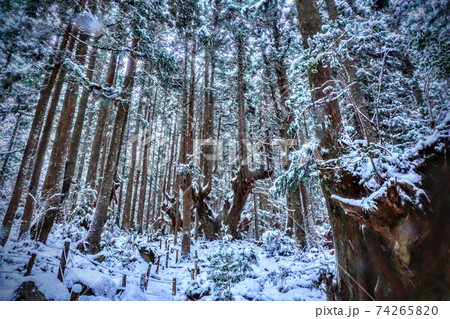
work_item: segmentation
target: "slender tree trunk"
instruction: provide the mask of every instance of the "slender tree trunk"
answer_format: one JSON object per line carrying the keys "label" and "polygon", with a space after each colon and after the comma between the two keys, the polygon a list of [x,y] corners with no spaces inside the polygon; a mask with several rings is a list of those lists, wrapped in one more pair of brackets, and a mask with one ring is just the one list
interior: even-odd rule
{"label": "slender tree trunk", "polygon": [[232,204],[226,218],[226,224],[228,225],[230,234],[235,238],[239,238],[238,226],[240,222],[242,212],[248,197],[252,190],[256,181],[262,179],[269,177],[272,173],[271,168],[265,169],[262,167],[253,171],[249,170],[247,159],[248,153],[246,143],[247,139],[245,111],[245,98],[244,67],[245,45],[242,34],[238,34],[235,39],[237,50],[237,64],[238,68],[237,81],[237,105],[238,131],[239,147],[238,151],[240,162],[240,166],[236,175],[232,182],[232,189],[234,194]]}
{"label": "slender tree trunk", "polygon": [[[357,134],[359,138],[366,139],[369,143],[374,141],[375,137],[375,132],[371,122],[366,102],[363,95],[356,72],[356,67],[354,61],[350,59],[344,59],[342,63],[346,72],[346,76],[344,76],[345,84],[349,86],[349,91],[350,101],[354,107],[353,115]],[[334,21],[338,19],[338,11],[334,0],[325,0],[328,14],[331,21]],[[336,46],[339,46],[340,39],[337,39]]]}
{"label": "slender tree trunk", "polygon": [[[193,125],[195,96],[195,68],[196,48],[195,39],[192,44],[191,53],[190,87],[189,94],[189,102],[186,110],[187,114],[185,136],[184,145],[185,143],[185,152],[186,156],[184,160],[183,164],[188,164],[189,156],[193,155],[194,129]],[[181,249],[182,255],[187,256],[190,254],[191,240],[191,225],[193,201],[192,179],[191,174],[187,172],[184,176],[182,186],[183,196],[183,228],[182,245]]]}
{"label": "slender tree trunk", "polygon": [[104,132],[104,136],[101,147],[101,154],[99,164],[99,168],[97,182],[98,183],[94,186],[98,194],[99,192],[102,184],[102,180],[101,180],[104,174],[106,164],[108,150],[110,146],[111,142],[111,134],[110,134],[114,128],[114,118],[112,117],[113,111],[112,107],[108,113],[108,122],[106,125],[106,131]]}
{"label": "slender tree trunk", "polygon": [[[150,118],[151,124],[149,125],[150,129],[150,132],[146,132],[141,138],[141,142],[138,153],[139,155],[139,161],[137,167],[136,178],[134,188],[134,193],[131,210],[131,215],[134,220],[136,213],[136,208],[139,196],[138,194],[140,182],[142,177],[141,176],[141,171],[142,165],[144,144],[150,139],[150,140],[154,139],[153,135],[154,131],[155,113],[157,101],[158,91],[156,88],[155,92],[153,102],[147,105],[152,108],[152,112],[147,108],[148,113],[151,114],[151,120]],[[141,217],[137,216],[135,217],[140,220],[138,222],[140,228],[142,229],[143,221],[143,214]],[[147,121],[149,119],[146,117]],[[156,131],[156,125],[155,128]]]}
{"label": "slender tree trunk", "polygon": [[[206,50],[205,55],[204,105],[203,124],[203,131],[202,138],[205,144],[201,146],[201,166],[204,177],[203,184],[199,184],[199,190],[196,196],[196,208],[195,229],[196,239],[198,236],[200,221],[206,240],[213,240],[220,227],[214,218],[213,214],[206,201],[212,188],[212,184],[213,166],[215,162],[212,157],[214,154],[214,147],[213,143],[214,133],[214,96],[213,92],[215,72],[215,57],[214,48]],[[208,72],[211,67],[211,74]]]}
{"label": "slender tree trunk", "polygon": [[87,158],[87,154],[89,154],[89,145],[91,145],[92,126],[94,111],[92,110],[96,109],[96,102],[94,98],[90,103],[91,105],[88,110],[88,117],[86,125],[86,130],[83,134],[82,142],[82,146],[80,152],[81,156],[80,160],[77,164],[77,168],[76,181],[78,185],[78,191],[83,185],[81,183],[83,177],[83,173],[85,169],[85,163]]}
{"label": "slender tree trunk", "polygon": [[[64,82],[67,72],[66,68],[62,68],[59,74],[53,93],[52,99],[47,114],[43,130],[40,139],[33,168],[23,213],[18,238],[20,237],[29,230],[31,224],[37,198],[39,186],[39,183],[46,155],[50,140],[52,129]],[[67,51],[72,53],[75,43],[75,37],[71,37],[68,42]]]}
{"label": "slender tree trunk", "polygon": [[[188,41],[185,37],[184,44],[184,52],[183,83],[181,105],[181,123],[179,147],[178,155],[178,165],[179,165],[185,163],[186,154],[185,145],[187,126],[187,113],[186,109],[187,103],[187,97],[188,55]],[[174,243],[176,244],[178,241],[178,232],[179,228],[182,223],[180,211],[180,199],[181,197],[180,190],[182,182],[182,177],[179,173],[179,169],[177,165],[177,168],[174,174],[175,181],[174,182],[174,196],[176,199],[174,205],[175,222],[174,233]]]}
{"label": "slender tree trunk", "polygon": [[118,102],[118,108],[107,161],[107,168],[103,176],[97,207],[90,226],[86,240],[89,246],[88,249],[91,253],[97,253],[100,249],[100,241],[104,226],[107,220],[108,210],[109,203],[114,181],[115,172],[122,134],[128,113],[131,101],[131,97],[133,89],[137,62],[137,54],[136,50],[140,39],[136,36],[132,42],[132,49],[129,54],[127,69],[123,85],[123,101]]}
{"label": "slender tree trunk", "polygon": [[[53,67],[51,72],[46,77],[43,84],[35,110],[33,121],[30,130],[20,166],[16,179],[16,181],[10,201],[0,229],[0,245],[4,246],[9,236],[11,228],[13,224],[15,214],[19,206],[24,188],[27,180],[26,174],[32,161],[32,154],[37,146],[48,103],[59,72],[62,65],[59,60]],[[66,48],[72,28],[72,21],[70,21],[60,45],[59,50],[60,52],[64,52]],[[84,8],[86,0],[81,0],[79,8]]]}
{"label": "slender tree trunk", "polygon": [[155,191],[156,193],[156,188],[153,189],[153,193],[152,191],[154,179],[154,169],[156,150],[156,141],[150,141],[149,146],[149,152],[151,148],[153,148],[152,153],[151,163],[150,165],[151,169],[150,172],[149,189],[147,205],[146,228],[147,228],[151,221],[152,227],[153,227],[154,220],[154,216],[152,214],[153,207],[152,200],[154,193]]}
{"label": "slender tree trunk", "polygon": [[0,188],[4,188],[3,187],[5,180],[5,175],[6,169],[8,164],[12,149],[13,148],[20,121],[23,113],[19,113],[16,119],[9,143],[8,144],[7,152],[4,157],[2,166],[0,174]]}
{"label": "slender tree trunk", "polygon": [[[69,150],[68,157],[65,168],[62,192],[63,196],[63,200],[67,196],[72,183],[78,158],[80,143],[83,130],[87,107],[90,94],[90,89],[85,88],[81,96],[78,109],[77,115],[76,117]],[[96,63],[98,49],[97,48],[98,38],[94,41],[92,50],[89,58],[88,69],[86,73],[86,78],[89,82],[92,80]]]}
{"label": "slender tree trunk", "polygon": [[[107,116],[109,107],[111,103],[106,97],[102,97],[102,101],[101,99],[97,118],[97,122],[92,144],[86,179],[86,185],[91,188],[95,188],[94,187],[96,180],[102,142],[107,121]],[[118,53],[116,51],[112,51],[110,57],[108,69],[105,82],[105,86],[108,88],[113,86],[117,68]]]}
{"label": "slender tree trunk", "polygon": [[[142,168],[141,175],[142,173],[141,179],[139,195],[138,211],[137,216],[138,214],[138,230],[141,234],[143,231],[143,222],[144,210],[147,186],[148,170],[148,162],[149,144],[146,138],[144,141],[145,145],[144,146],[144,150],[142,162]],[[147,230],[147,227],[144,229]],[[155,105],[154,108],[156,107]]]}
{"label": "slender tree trunk", "polygon": [[258,210],[257,199],[255,194],[253,194],[253,199],[254,217],[254,222],[255,226],[254,231],[255,240],[258,241],[259,241],[259,233],[260,235],[259,226],[259,221]]}
{"label": "slender tree trunk", "polygon": [[[158,192],[158,199],[157,197],[158,203],[157,207],[158,211],[158,215],[160,219],[161,218],[162,212],[162,206],[164,198],[163,194],[165,193],[165,183],[167,171],[167,169],[166,165],[162,165],[162,172],[160,175],[160,184],[161,184],[160,188]],[[166,157],[166,148],[167,146],[168,145],[164,144],[160,147],[162,148],[161,153],[162,158],[161,158],[160,162],[164,164],[164,163],[168,163],[164,160]]]}
{"label": "slender tree trunk", "polygon": [[[155,157],[156,151],[156,147],[155,143],[157,143],[156,139],[153,134],[156,130],[157,124],[157,120],[155,120],[156,112],[156,107],[157,95],[158,91],[156,89],[154,97],[153,102],[148,104],[148,110],[146,119],[149,123],[149,130],[147,130],[145,135],[143,138],[147,147],[147,151],[149,154],[153,146],[151,162],[150,166],[151,168],[150,177],[150,181],[145,182],[149,184],[148,191],[147,210],[145,222],[145,229],[147,230],[149,226],[151,220],[153,220],[154,215],[150,212],[154,209],[152,205],[152,192],[151,194],[153,180],[154,164]],[[145,216],[142,212],[142,218]],[[148,171],[148,162],[147,165],[147,173]],[[149,159],[147,154],[147,156],[147,162]],[[148,178],[148,176],[145,177]]]}
{"label": "slender tree trunk", "polygon": [[[153,103],[148,103],[145,120],[150,121],[150,132],[151,133],[147,134],[147,129],[143,137],[142,144],[143,144],[142,167],[138,170],[141,172],[140,183],[139,195],[138,199],[138,210],[137,214],[138,226],[138,230],[141,234],[144,230],[144,220],[145,200],[147,192],[148,174],[148,168],[149,156],[151,141],[153,138],[153,130],[154,120],[156,105],[156,98],[157,90],[155,96]],[[149,216],[147,215],[145,226],[145,231],[149,230],[148,229],[149,219],[148,221]],[[136,185],[136,190],[137,188],[139,185]],[[137,190],[136,195],[137,197]]]}
{"label": "slender tree trunk", "polygon": [[173,127],[171,131],[171,140],[170,153],[168,165],[167,176],[165,191],[164,196],[171,193],[172,185],[172,176],[173,164],[175,156],[175,150],[177,139],[176,141],[177,133],[177,124],[176,119],[174,116]]}
{"label": "slender tree trunk", "polygon": [[133,192],[134,181],[135,177],[136,163],[137,151],[139,139],[139,133],[140,121],[139,117],[142,111],[143,104],[142,100],[139,102],[137,114],[134,134],[132,138],[131,159],[130,169],[129,171],[124,205],[122,226],[125,228],[134,227],[134,213],[132,216],[131,211]]}
{"label": "slender tree trunk", "polygon": [[[37,223],[33,237],[44,243],[46,242],[58,212],[61,198],[61,191],[64,174],[65,163],[69,149],[70,134],[73,126],[73,118],[75,111],[79,87],[79,83],[69,82],[67,86],[63,103],[61,110],[53,144],[49,165],[42,189],[41,194],[44,209],[46,209],[45,213]],[[80,40],[76,52],[76,58],[79,65],[84,65],[86,60],[87,48],[87,42],[90,36],[84,33],[80,35]]]}

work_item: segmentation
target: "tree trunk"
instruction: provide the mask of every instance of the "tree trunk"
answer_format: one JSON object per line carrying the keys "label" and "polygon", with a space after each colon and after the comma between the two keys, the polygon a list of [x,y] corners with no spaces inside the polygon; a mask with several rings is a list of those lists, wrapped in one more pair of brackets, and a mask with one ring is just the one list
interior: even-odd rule
{"label": "tree trunk", "polygon": [[132,138],[131,159],[130,168],[128,176],[124,207],[123,214],[122,226],[125,228],[134,227],[134,215],[135,214],[131,215],[131,211],[133,192],[134,181],[135,177],[136,163],[137,151],[139,139],[139,135],[140,121],[139,117],[142,112],[143,103],[141,99],[138,105],[134,134]]}
{"label": "tree trunk", "polygon": [[[27,178],[26,174],[32,161],[32,154],[37,146],[49,99],[58,75],[62,65],[59,60],[53,67],[51,72],[46,77],[44,81],[35,110],[34,116],[21,162],[14,187],[9,204],[0,229],[0,245],[4,246],[7,242],[14,219],[15,214],[19,206],[24,188]],[[70,21],[60,45],[59,50],[62,53],[66,48],[72,28],[72,21]],[[84,8],[86,0],[81,0],[79,8]]]}
{"label": "tree trunk", "polygon": [[176,118],[174,118],[173,127],[171,131],[171,139],[170,152],[168,164],[167,177],[165,191],[164,196],[166,196],[171,193],[172,187],[172,174],[173,166],[175,155],[175,148],[177,140],[176,138],[177,136],[177,125]]}
{"label": "tree trunk", "polygon": [[[78,158],[80,143],[83,130],[87,107],[90,94],[90,89],[85,88],[81,96],[78,109],[77,115],[75,121],[74,128],[72,133],[72,137],[65,169],[62,192],[63,196],[63,200],[67,196],[72,183]],[[89,82],[92,80],[96,63],[97,55],[98,50],[96,46],[98,42],[98,38],[94,41],[92,50],[89,58],[88,69],[86,73],[86,78]]]}
{"label": "tree trunk", "polygon": [[16,136],[21,118],[23,113],[19,113],[16,119],[14,126],[8,146],[7,151],[4,158],[3,157],[3,162],[2,167],[0,173],[0,188],[4,188],[3,187],[5,180],[5,175],[6,170],[14,143],[16,139]]}
{"label": "tree trunk", "polygon": [[[322,183],[322,190],[326,201],[333,233],[339,270],[337,279],[339,288],[335,289],[343,300],[366,300],[373,297],[366,291],[371,284],[367,267],[363,265],[363,260],[368,257],[366,248],[364,247],[362,234],[357,223],[352,220],[333,202],[329,200],[332,191]],[[308,77],[312,92],[314,121],[318,124],[316,128],[316,135],[319,139],[319,149],[315,154],[319,161],[338,157],[339,153],[338,140],[342,127],[338,102],[336,99],[329,99],[317,106],[317,102],[327,96],[323,91],[324,84],[331,83],[331,70],[323,66],[320,60],[317,66],[317,72],[308,71]],[[301,28],[304,49],[308,49],[308,39],[320,32],[322,24],[315,0],[308,0],[302,1],[296,0],[298,16]],[[354,193],[361,191],[360,187],[355,187]],[[325,126],[326,119],[330,122]],[[323,170],[320,175],[323,179]]]}
{"label": "tree trunk", "polygon": [[156,220],[159,218],[159,214],[156,203],[157,196],[156,196],[159,192],[160,191],[158,186],[160,174],[159,173],[159,161],[161,154],[161,146],[159,142],[160,141],[157,141],[154,147],[154,152],[156,155],[156,167],[154,171],[154,176],[153,178],[154,184],[152,196],[152,202],[151,206],[152,210],[151,216],[152,220]]}
{"label": "tree trunk", "polygon": [[[144,153],[142,155],[142,161],[141,168],[139,168],[138,175],[139,178],[139,171],[141,172],[140,182],[140,187],[138,201],[138,210],[137,214],[138,224],[138,231],[142,233],[143,231],[148,229],[149,219],[148,213],[144,229],[144,218],[145,200],[147,192],[148,176],[148,167],[149,157],[151,142],[153,138],[153,128],[155,120],[156,101],[157,93],[156,89],[154,100],[152,104],[149,100],[148,106],[146,111],[146,115],[145,119],[150,122],[150,131],[148,134],[146,129],[142,140],[143,150],[139,151]],[[137,188],[139,185],[136,185],[136,197],[137,195]],[[154,158],[152,158],[152,166],[153,162]]]}
{"label": "tree trunk", "polygon": [[[188,157],[193,156],[194,131],[193,123],[194,117],[195,87],[195,68],[196,48],[195,39],[192,44],[191,55],[190,85],[189,96],[189,102],[186,109],[187,115],[186,124],[184,132],[185,136],[184,145],[185,143],[185,156],[183,164],[188,164],[192,160]],[[192,177],[190,173],[187,171],[183,177],[182,189],[183,207],[183,227],[182,246],[181,251],[183,256],[189,256],[191,243],[191,225],[193,202]]]}
{"label": "tree trunk", "polygon": [[[41,192],[41,197],[45,213],[37,223],[33,238],[45,243],[50,232],[58,212],[61,198],[61,191],[64,174],[65,163],[69,148],[70,135],[73,125],[73,118],[75,111],[79,87],[79,83],[68,82],[63,103],[56,131],[47,172]],[[86,59],[87,49],[87,42],[90,36],[84,33],[80,35],[80,40],[76,52],[76,59],[79,65],[84,65]]]}
{"label": "tree trunk", "polygon": [[[146,229],[151,220],[152,225],[154,221],[154,217],[152,213],[153,208],[153,204],[154,205],[152,200],[154,195],[154,192],[156,192],[156,188],[153,188],[154,180],[154,169],[156,150],[157,149],[156,142],[158,141],[151,141],[154,143],[150,143],[149,148],[153,146],[151,162],[150,167],[151,167],[150,174],[149,187],[149,191],[147,205],[147,212],[146,216],[147,224]],[[152,120],[152,125],[154,124]]]}
{"label": "tree trunk", "polygon": [[[323,192],[327,205],[334,238],[338,269],[337,279],[328,286],[328,295],[329,299],[350,300],[441,300],[450,298],[449,271],[449,238],[448,229],[450,220],[447,213],[450,171],[445,154],[449,151],[448,132],[450,126],[449,122],[434,134],[437,140],[422,148],[408,159],[411,164],[420,159],[420,164],[415,165],[416,172],[421,175],[422,184],[420,188],[425,192],[417,192],[418,186],[395,179],[387,180],[383,186],[384,191],[374,195],[370,189],[365,189],[359,178],[344,168],[328,167],[322,166],[320,160],[338,159],[340,151],[338,138],[342,125],[336,100],[328,99],[324,105],[314,106],[313,111],[317,124],[324,123],[325,119],[330,121],[327,127],[323,126],[316,129],[320,144],[317,154]],[[322,26],[318,9],[314,0],[297,0],[296,4],[303,38],[304,48],[308,48],[308,39],[320,32]],[[313,90],[312,96],[314,103],[327,95],[320,89],[331,79],[331,70],[324,68],[319,61],[316,72],[309,72],[308,77]],[[376,207],[368,213],[362,210],[362,198],[367,198],[371,193]]]}
{"label": "tree trunk", "polygon": [[[40,139],[33,168],[23,213],[18,238],[20,237],[29,230],[31,224],[37,198],[39,183],[50,139],[55,116],[59,102],[62,89],[67,72],[66,68],[62,68],[59,74],[53,93],[52,99],[47,114],[43,130]],[[67,51],[72,53],[75,43],[75,38],[71,37],[68,42]]]}
{"label": "tree trunk", "polygon": [[78,190],[86,185],[82,182],[84,173],[86,168],[85,164],[88,157],[92,148],[93,131],[94,127],[92,125],[94,117],[94,112],[97,108],[97,98],[91,98],[91,102],[87,112],[88,113],[88,117],[86,125],[87,129],[83,134],[82,143],[82,147],[80,151],[81,155],[81,160],[77,164],[77,168],[78,168],[77,172],[76,181],[78,181]]}
{"label": "tree trunk", "polygon": [[137,59],[137,47],[140,40],[138,37],[134,37],[132,43],[132,47],[129,55],[127,68],[123,85],[123,100],[118,103],[118,106],[113,133],[111,139],[111,144],[108,154],[107,167],[103,176],[102,183],[97,204],[96,210],[91,223],[86,240],[88,244],[88,251],[94,254],[100,250],[100,244],[103,228],[107,220],[109,204],[114,181],[115,171],[121,140],[124,124],[128,115],[134,83],[134,79],[136,71]]}
{"label": "tree trunk", "polygon": [[256,195],[253,192],[253,200],[254,218],[254,236],[256,241],[259,241],[260,237],[259,222],[258,210],[257,199]]}
{"label": "tree trunk", "polygon": [[[97,118],[97,122],[92,144],[86,179],[86,185],[91,188],[95,188],[94,187],[96,180],[102,142],[107,121],[107,116],[109,107],[111,103],[106,97],[102,97],[100,104],[98,113]],[[112,51],[110,57],[108,69],[105,82],[105,86],[108,88],[113,86],[116,73],[117,66],[118,54],[116,51]]]}
{"label": "tree trunk", "polygon": [[237,82],[237,101],[238,137],[240,166],[236,175],[232,182],[232,189],[234,194],[232,204],[226,218],[226,224],[228,225],[230,234],[235,238],[239,238],[238,226],[241,219],[241,215],[247,199],[253,188],[255,181],[269,177],[272,173],[271,168],[265,169],[262,167],[254,171],[249,170],[247,157],[248,153],[246,144],[247,140],[245,110],[245,95],[244,72],[245,42],[242,35],[238,34],[235,39],[237,50],[237,65],[238,69]]}
{"label": "tree trunk", "polygon": [[[345,84],[349,87],[349,93],[350,101],[353,106],[354,110],[353,114],[356,131],[359,138],[364,139],[369,143],[374,142],[375,136],[375,131],[372,125],[366,102],[363,95],[356,72],[356,67],[354,61],[350,59],[345,59],[342,63],[344,67],[345,74],[344,79]],[[338,11],[334,0],[326,0],[326,6],[329,18],[332,22],[338,19]],[[339,46],[340,38],[336,39],[336,46]]]}
{"label": "tree trunk", "polygon": [[[212,188],[213,165],[218,160],[214,158],[214,147],[213,143],[214,133],[214,96],[213,91],[214,87],[215,67],[215,56],[214,47],[206,50],[205,55],[204,106],[202,138],[205,144],[201,146],[201,159],[200,163],[204,177],[203,183],[199,185],[199,190],[195,196],[196,216],[196,235],[198,238],[199,224],[201,221],[201,227],[207,240],[214,240],[220,229],[220,227],[215,219],[212,211],[208,205],[207,200]],[[209,67],[211,70],[211,74],[209,74]]]}
{"label": "tree trunk", "polygon": [[[338,219],[332,219],[337,254],[344,254],[349,261],[348,265],[341,264],[344,270],[353,276],[356,280],[349,280],[344,273],[329,289],[329,299],[363,299],[365,294],[376,300],[450,300],[450,281],[449,270],[450,262],[449,243],[450,237],[447,230],[450,225],[450,219],[446,213],[449,202],[448,193],[450,189],[450,171],[446,155],[450,150],[447,133],[450,128],[449,121],[434,136],[438,136],[434,142],[420,149],[410,160],[414,162],[420,158],[420,163],[415,170],[421,177],[422,185],[414,185],[400,181],[391,180],[385,183],[386,192],[375,198],[376,208],[369,213],[363,211],[360,205],[354,205],[345,200],[343,196],[354,199],[361,198],[366,195],[352,196],[345,191],[348,186],[356,188],[359,181],[347,177],[344,183],[333,181],[329,187],[337,191],[339,196],[332,196],[333,200],[345,214],[339,212]],[[355,250],[347,245],[349,236],[354,249],[360,247],[362,253],[355,254]],[[419,186],[425,193],[416,193]],[[355,225],[354,229],[349,229],[348,225]],[[356,231],[362,229],[362,233]]]}

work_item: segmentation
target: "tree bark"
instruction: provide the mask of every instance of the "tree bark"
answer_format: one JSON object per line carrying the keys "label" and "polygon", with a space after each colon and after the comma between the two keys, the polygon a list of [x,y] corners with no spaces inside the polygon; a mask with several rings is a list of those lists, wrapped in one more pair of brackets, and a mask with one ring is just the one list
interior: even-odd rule
{"label": "tree bark", "polygon": [[[68,157],[65,168],[62,192],[63,200],[67,196],[71,186],[74,175],[77,162],[81,138],[83,130],[87,107],[90,94],[90,88],[85,88],[81,96],[76,117],[69,150]],[[86,73],[86,78],[89,82],[92,80],[96,63],[98,49],[97,48],[98,38],[94,41],[92,50],[89,58],[88,69]]]}
{"label": "tree bark", "polygon": [[[448,133],[450,126],[448,121],[433,135],[436,139],[407,159],[421,177],[422,185],[414,185],[393,178],[384,182],[382,187],[384,191],[377,194],[363,186],[359,177],[343,168],[325,166],[321,160],[337,159],[342,151],[338,138],[342,126],[339,115],[339,108],[335,100],[328,99],[318,107],[314,104],[313,111],[317,124],[323,124],[326,117],[330,122],[328,126],[318,126],[319,149],[316,153],[323,192],[327,205],[334,238],[338,270],[336,280],[329,281],[328,298],[342,300],[441,300],[450,298],[449,271],[449,238],[448,229],[450,220],[444,208],[449,206],[447,194],[450,186],[449,172],[446,154],[449,150]],[[308,39],[321,31],[320,15],[314,0],[297,0],[296,4],[305,49],[308,49]],[[312,98],[315,103],[326,96],[321,89],[331,78],[331,72],[322,66],[320,60],[316,72],[309,72],[308,77],[313,91]],[[369,213],[362,210],[362,204],[354,204],[363,198],[367,198],[371,194],[375,203],[374,209]]]}
{"label": "tree bark", "polygon": [[[185,136],[184,145],[185,143],[185,156],[183,164],[188,164],[191,160],[189,157],[193,155],[194,129],[193,125],[194,115],[195,89],[195,69],[196,47],[195,40],[193,40],[192,44],[190,60],[191,60],[190,80],[189,101],[186,110],[186,124],[184,132]],[[182,255],[186,257],[190,254],[191,240],[191,225],[193,201],[192,178],[190,173],[187,171],[183,177],[182,189],[183,207],[183,227],[182,246],[181,251]]]}
{"label": "tree bark", "polygon": [[237,65],[238,69],[237,80],[237,106],[238,110],[237,114],[238,124],[238,140],[239,147],[238,151],[240,162],[240,166],[236,175],[232,182],[233,197],[233,201],[229,211],[226,217],[226,223],[229,227],[229,231],[233,238],[239,238],[238,226],[241,219],[241,215],[247,199],[253,188],[255,181],[271,176],[273,171],[269,168],[265,169],[262,167],[254,171],[249,170],[247,157],[248,153],[246,144],[247,140],[245,112],[245,94],[244,71],[245,44],[242,34],[237,34],[235,37],[237,52]]}
{"label": "tree bark", "polygon": [[[32,154],[37,146],[49,99],[62,64],[58,60],[53,67],[51,72],[47,75],[39,94],[39,98],[36,106],[34,115],[27,141],[20,165],[12,195],[0,229],[0,245],[4,246],[7,242],[14,219],[15,214],[19,206],[27,178],[26,174],[32,161]],[[72,28],[72,21],[70,21],[67,27],[59,48],[59,52],[63,52],[66,48]],[[79,8],[84,8],[86,0],[81,0]]]}
{"label": "tree bark", "polygon": [[[97,122],[92,144],[86,179],[86,185],[91,188],[95,188],[94,187],[96,180],[102,142],[103,137],[107,120],[107,116],[109,107],[111,103],[106,97],[102,97],[100,104],[98,113],[97,118]],[[118,54],[116,51],[112,51],[110,57],[108,69],[105,82],[105,86],[108,88],[113,86],[116,73],[117,66]]]}
{"label": "tree bark", "polygon": [[[356,67],[354,61],[350,59],[345,59],[342,62],[345,72],[344,79],[345,84],[349,86],[349,93],[350,101],[354,107],[353,115],[356,131],[359,138],[364,139],[369,143],[374,142],[376,134],[371,122],[366,102],[363,95],[356,72]],[[332,22],[338,19],[339,14],[334,0],[326,0],[326,6],[329,18]],[[336,39],[336,46],[339,46],[340,39]]]}
{"label": "tree bark", "polygon": [[4,188],[3,187],[5,180],[5,174],[6,170],[14,143],[16,139],[16,136],[21,119],[23,113],[19,113],[17,116],[11,136],[10,140],[8,144],[7,152],[5,155],[0,173],[0,188]]}
{"label": "tree bark", "polygon": [[114,181],[115,172],[122,134],[129,110],[134,83],[134,79],[136,71],[137,59],[137,48],[140,38],[134,37],[132,41],[132,45],[128,60],[127,68],[123,85],[123,99],[118,104],[118,108],[116,116],[114,128],[111,140],[111,145],[108,153],[107,166],[103,178],[96,209],[88,233],[86,240],[88,244],[88,252],[95,253],[100,250],[100,244],[102,232],[108,216],[108,208]]}
{"label": "tree bark", "polygon": [[[217,221],[214,217],[213,213],[207,202],[209,193],[211,192],[212,186],[213,166],[216,160],[211,157],[214,156],[214,147],[213,143],[214,133],[214,97],[215,59],[214,46],[205,50],[204,108],[203,121],[202,138],[205,144],[201,146],[201,159],[200,163],[204,178],[201,184],[199,180],[199,190],[195,196],[196,217],[195,221],[196,225],[196,237],[198,237],[198,233],[200,229],[199,223],[201,222],[201,228],[207,240],[214,240],[220,229]],[[211,68],[211,74],[208,72]]]}
{"label": "tree bark", "polygon": [[[138,218],[138,230],[141,234],[145,228],[145,232],[148,228],[149,221],[148,220],[148,215],[144,229],[144,216],[145,200],[147,192],[148,174],[148,168],[149,156],[151,141],[153,138],[153,130],[154,120],[156,105],[156,98],[157,90],[155,93],[155,99],[153,103],[149,103],[149,107],[147,109],[147,113],[146,120],[150,122],[150,134],[145,134],[143,138],[143,143],[142,168],[139,170],[141,171],[140,186],[138,202],[138,210],[137,214]],[[152,110],[150,113],[150,108]]]}
{"label": "tree bark", "polygon": [[140,121],[139,117],[142,112],[143,103],[140,100],[138,107],[134,134],[132,138],[131,159],[130,168],[128,176],[124,207],[123,214],[122,226],[125,228],[129,228],[134,226],[134,213],[132,216],[131,213],[132,199],[134,182],[135,178],[136,162],[138,143],[139,141]]}
{"label": "tree bark", "polygon": [[[40,179],[51,135],[52,129],[64,82],[67,72],[66,68],[62,68],[60,72],[54,89],[52,98],[40,139],[33,168],[23,213],[18,238],[19,238],[29,230],[31,224],[37,198]],[[68,42],[67,51],[72,53],[75,43],[75,37],[71,37]]]}
{"label": "tree bark", "polygon": [[[79,84],[74,82],[68,82],[63,103],[56,131],[47,172],[41,192],[41,197],[45,213],[36,224],[36,228],[33,234],[33,238],[45,243],[50,232],[58,212],[61,198],[60,192],[61,192],[64,173],[65,163],[69,149],[70,134],[73,126],[73,118],[75,111],[79,88]],[[81,37],[76,52],[76,59],[79,65],[84,65],[86,59],[87,49],[87,42],[90,36],[84,33],[79,36]]]}

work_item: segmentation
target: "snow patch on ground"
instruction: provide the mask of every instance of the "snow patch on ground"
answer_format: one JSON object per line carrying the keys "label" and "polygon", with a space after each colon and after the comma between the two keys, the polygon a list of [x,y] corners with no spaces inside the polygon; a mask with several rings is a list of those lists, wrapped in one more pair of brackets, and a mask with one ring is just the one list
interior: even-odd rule
{"label": "snow patch on ground", "polygon": [[[30,240],[18,242],[13,240],[0,250],[0,300],[12,300],[14,291],[25,281],[34,281],[39,290],[50,300],[69,300],[71,288],[78,283],[83,285],[83,291],[79,300],[193,300],[216,300],[218,284],[211,279],[211,260],[223,246],[223,242],[218,240],[210,242],[200,241],[193,243],[191,258],[181,259],[175,264],[175,250],[180,250],[180,244],[173,246],[173,236],[162,237],[163,246],[159,249],[159,240],[147,242],[147,237],[125,234],[118,230],[114,232],[114,240],[102,250],[102,261],[93,261],[94,256],[85,256],[75,249],[77,243],[72,242],[63,284],[57,278],[59,260],[64,244],[64,232],[58,224],[47,245],[37,244]],[[334,271],[334,251],[313,248],[303,251],[294,243],[284,238],[270,241],[279,246],[274,249],[260,242],[243,240],[231,241],[225,251],[230,250],[246,258],[255,257],[248,271],[241,273],[239,279],[225,284],[232,300],[326,300],[323,287],[319,283],[320,271]],[[147,291],[141,290],[141,276],[147,273],[148,265],[137,252],[137,243],[146,243],[160,259],[160,265],[157,273],[157,265],[153,263]],[[38,253],[31,276],[24,277],[25,269],[32,252]],[[166,259],[165,240],[170,241],[168,267],[165,267]],[[196,261],[200,272],[193,281],[190,272],[194,267]],[[176,279],[176,296],[172,295],[172,281]],[[126,287],[121,287],[123,275],[127,276]],[[85,293],[85,287],[90,288],[91,292]],[[199,259],[194,258],[196,251]]]}

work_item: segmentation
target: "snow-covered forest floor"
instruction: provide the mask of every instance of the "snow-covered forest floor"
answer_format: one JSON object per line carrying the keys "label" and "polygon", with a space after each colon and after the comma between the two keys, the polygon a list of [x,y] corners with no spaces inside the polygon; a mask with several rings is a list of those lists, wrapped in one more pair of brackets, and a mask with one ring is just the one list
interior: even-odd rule
{"label": "snow-covered forest floor", "polygon": [[[263,234],[261,242],[245,240],[231,241],[227,235],[221,239],[210,242],[200,240],[192,244],[190,258],[180,257],[176,264],[176,251],[180,251],[180,242],[174,246],[172,236],[140,236],[127,234],[117,229],[111,229],[110,236],[105,248],[97,255],[84,255],[77,249],[79,234],[69,227],[58,226],[48,240],[47,245],[37,244],[33,241],[10,241],[0,252],[0,300],[14,300],[20,297],[17,289],[25,282],[32,281],[47,300],[69,300],[72,287],[78,283],[83,289],[78,300],[327,300],[324,291],[319,282],[320,272],[334,269],[334,251],[312,248],[305,250],[299,250],[296,242],[277,231],[270,231]],[[70,237],[71,243],[63,283],[57,279],[58,270],[65,239]],[[144,283],[141,278],[147,273],[148,264],[143,258],[150,258],[150,249],[155,254],[147,289],[143,287]],[[30,276],[24,276],[27,264],[32,253],[36,253],[36,260]],[[199,269],[199,273],[193,281],[191,277],[196,261]],[[174,277],[176,281],[176,296],[172,294]],[[160,256],[160,266],[157,272],[157,256]],[[126,288],[122,287],[124,274],[126,277]],[[166,268],[167,251],[169,254],[168,267]],[[166,249],[166,241],[170,249]],[[140,252],[147,253],[143,257]]]}

